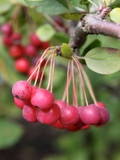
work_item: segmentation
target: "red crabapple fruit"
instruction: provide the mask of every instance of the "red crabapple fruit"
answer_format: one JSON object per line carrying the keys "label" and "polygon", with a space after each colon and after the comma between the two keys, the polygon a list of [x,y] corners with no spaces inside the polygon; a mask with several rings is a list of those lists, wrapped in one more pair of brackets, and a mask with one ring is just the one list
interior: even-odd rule
{"label": "red crabapple fruit", "polygon": [[64,124],[61,123],[59,119],[54,125],[53,123],[53,127],[60,129],[64,129]]}
{"label": "red crabapple fruit", "polygon": [[109,113],[107,109],[103,107],[99,107],[100,113],[100,122],[99,120],[98,124],[94,125],[97,127],[101,126],[105,124],[109,121],[110,117]]}
{"label": "red crabapple fruit", "polygon": [[57,104],[53,104],[51,108],[48,110],[43,110],[37,109],[37,120],[41,123],[52,125],[56,123],[58,120],[60,116],[60,110],[58,105]]}
{"label": "red crabapple fruit", "polygon": [[30,44],[29,44],[24,47],[24,51],[25,55],[29,57],[33,57],[37,55],[37,50],[38,52],[37,48]]}
{"label": "red crabapple fruit", "polygon": [[1,30],[2,34],[9,35],[11,34],[13,30],[12,26],[8,23],[6,23],[1,26]]}
{"label": "red crabapple fruit", "polygon": [[9,54],[14,58],[18,58],[22,56],[23,54],[23,47],[20,45],[12,45],[9,49]]}
{"label": "red crabapple fruit", "polygon": [[31,104],[34,106],[36,106],[43,110],[50,109],[52,106],[54,102],[54,95],[50,92],[48,90],[42,89],[35,89],[31,96]]}
{"label": "red crabapple fruit", "polygon": [[25,105],[23,109],[23,115],[24,119],[30,122],[37,122],[36,115],[36,108],[33,106],[29,106]]}
{"label": "red crabapple fruit", "polygon": [[26,58],[20,58],[16,60],[15,63],[15,69],[19,72],[23,73],[27,73],[30,67],[30,63],[28,59]]}
{"label": "red crabapple fruit", "polygon": [[88,106],[83,108],[82,109],[80,113],[80,119],[81,119],[83,123],[88,124],[97,124],[100,120],[100,113],[99,109],[96,105],[92,104]]}
{"label": "red crabapple fruit", "polygon": [[79,113],[76,107],[72,106],[67,106],[63,108],[62,107],[61,112],[60,121],[64,124],[74,124],[78,122],[79,120]]}
{"label": "red crabapple fruit", "polygon": [[101,102],[97,102],[97,106],[99,107],[103,107],[106,108],[106,105]]}
{"label": "red crabapple fruit", "polygon": [[58,104],[59,108],[61,109],[67,106],[67,103],[61,100],[55,100],[55,103]]}
{"label": "red crabapple fruit", "polygon": [[21,100],[26,100],[30,99],[32,92],[32,86],[26,81],[19,81],[15,83],[12,88],[12,92],[13,96]]}
{"label": "red crabapple fruit", "polygon": [[15,97],[14,98],[14,102],[17,107],[21,109],[23,109],[24,105],[23,101]]}

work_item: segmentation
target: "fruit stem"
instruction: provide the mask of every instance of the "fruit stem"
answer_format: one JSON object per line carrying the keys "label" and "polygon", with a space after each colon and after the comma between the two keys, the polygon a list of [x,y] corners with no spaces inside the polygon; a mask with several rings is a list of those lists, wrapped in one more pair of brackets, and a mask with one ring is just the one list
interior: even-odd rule
{"label": "fruit stem", "polygon": [[[32,77],[34,74],[39,67],[39,64],[41,64],[43,60],[49,55],[49,52],[47,52],[48,51],[48,49],[46,50],[45,51],[39,59],[34,68],[34,70],[28,79],[27,82],[31,82]],[[47,53],[47,54],[46,53]],[[46,55],[45,54],[46,54]],[[43,58],[44,57],[44,58]]]}
{"label": "fruit stem", "polygon": [[[74,77],[74,62],[73,61],[71,62],[72,66],[72,75],[73,89],[73,105],[75,105],[76,103],[77,108],[78,106],[78,104],[76,94],[75,84]],[[75,104],[74,104],[74,103],[75,103]]]}
{"label": "fruit stem", "polygon": [[47,90],[49,90],[51,78],[52,67],[53,59],[53,53],[52,56],[50,64],[49,77],[47,88]]}
{"label": "fruit stem", "polygon": [[67,104],[69,104],[69,76],[70,64],[70,59],[68,62],[67,75]]}
{"label": "fruit stem", "polygon": [[81,71],[79,67],[79,65],[76,59],[73,57],[74,60],[78,69],[81,81],[83,90],[86,103],[87,107],[88,106],[88,102],[86,94],[84,85],[82,76]]}
{"label": "fruit stem", "polygon": [[87,85],[89,92],[94,103],[97,105],[97,102],[93,89],[89,79],[84,69],[81,64],[77,59],[76,61],[78,62],[81,69],[83,73],[84,79],[87,79],[85,81]]}
{"label": "fruit stem", "polygon": [[54,55],[53,60],[52,73],[51,86],[51,91],[50,89],[51,93],[53,89],[53,83],[54,75],[55,63],[55,56],[53,52],[53,57]]}
{"label": "fruit stem", "polygon": [[46,68],[49,61],[52,56],[53,55],[50,55],[47,60],[44,66],[40,80],[39,87],[40,89],[42,82],[44,73]]}

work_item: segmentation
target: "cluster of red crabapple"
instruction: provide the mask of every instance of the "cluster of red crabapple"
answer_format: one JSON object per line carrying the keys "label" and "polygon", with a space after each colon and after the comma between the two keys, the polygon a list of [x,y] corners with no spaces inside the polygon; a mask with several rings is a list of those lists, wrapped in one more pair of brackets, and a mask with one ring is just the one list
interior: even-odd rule
{"label": "cluster of red crabapple", "polygon": [[[76,56],[71,57],[68,61],[67,76],[67,80],[65,89],[62,100],[54,100],[54,96],[52,92],[55,63],[55,57],[57,56],[57,52],[58,48],[56,47],[48,47],[50,48],[46,49],[38,61],[36,67],[35,65],[33,73],[30,76],[27,81],[19,81],[14,84],[12,89],[12,93],[14,97],[14,102],[17,107],[23,110],[23,118],[30,122],[37,122],[37,121],[41,123],[51,125],[56,128],[61,129],[65,129],[69,131],[77,131],[81,129],[83,130],[91,127],[91,125],[95,125],[93,126],[98,127],[105,125],[109,120],[109,113],[104,104],[100,102],[97,102],[94,95],[88,78],[86,73],[84,69],[79,61]],[[41,88],[41,85],[45,69],[49,61],[50,59],[50,68],[47,88],[45,89]],[[78,106],[78,100],[77,102],[78,95],[78,91],[77,91],[79,82],[80,83],[81,83],[86,104],[86,106]],[[93,98],[94,104],[88,104],[87,96],[86,95],[82,72],[83,72],[84,76],[86,77],[91,97]],[[45,58],[47,59],[43,69],[42,74],[40,78],[39,86],[37,89],[36,84],[38,80],[38,75],[42,62]],[[73,103],[71,106],[69,103],[69,89],[71,82],[72,80],[73,92]],[[34,86],[31,86],[30,82],[34,73],[37,75],[35,79]],[[79,73],[79,77],[78,79],[78,75]],[[50,87],[50,92],[49,90]]]}
{"label": "cluster of red crabapple", "polygon": [[[18,72],[26,74],[29,77],[33,71],[34,66],[31,66],[31,62],[34,57],[34,62],[32,63],[36,63],[36,61],[38,58],[38,52],[42,50],[44,50],[49,47],[49,42],[44,42],[39,39],[35,33],[32,33],[30,36],[30,43],[24,46],[21,43],[21,38],[22,38],[20,33],[17,33],[13,31],[13,28],[11,24],[7,23],[6,23],[2,25],[0,30],[3,35],[2,39],[5,46],[9,47],[9,53],[11,57],[15,59],[15,68]],[[36,75],[34,73],[34,77],[33,75],[32,80],[35,80]],[[42,64],[44,67],[45,59],[44,62]],[[39,76],[41,75],[41,72],[40,71]]]}

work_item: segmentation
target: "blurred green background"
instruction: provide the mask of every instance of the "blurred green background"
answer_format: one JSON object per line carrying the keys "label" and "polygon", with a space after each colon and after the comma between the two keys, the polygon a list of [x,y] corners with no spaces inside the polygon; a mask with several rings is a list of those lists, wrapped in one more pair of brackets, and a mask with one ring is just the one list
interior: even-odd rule
{"label": "blurred green background", "polygon": [[[12,86],[17,80],[26,79],[28,78],[23,75],[16,72],[14,68],[14,60],[10,57],[8,53],[8,49],[3,46],[1,41],[0,44],[0,160],[109,160],[120,160],[120,72],[115,73],[110,75],[101,75],[91,71],[85,67],[87,73],[91,81],[98,101],[105,103],[110,113],[110,119],[109,123],[102,127],[98,128],[92,127],[88,130],[81,130],[77,132],[70,132],[63,130],[57,130],[51,126],[45,125],[38,123],[33,124],[28,122],[23,119],[21,110],[14,106],[13,97],[11,91]],[[0,0],[0,25],[11,20],[11,14],[14,18],[14,11],[19,5],[23,5],[23,7],[19,12],[17,19],[18,21],[13,22],[14,28],[18,31],[23,35],[23,43],[27,43],[28,39],[28,35],[34,30],[34,26],[24,35],[26,30],[28,27],[30,22],[28,23],[25,16],[23,1],[7,0],[4,1]],[[106,47],[120,48],[120,41],[116,39],[108,37],[100,36],[96,36],[90,35],[87,40],[85,44],[81,49],[81,53],[85,52],[91,48],[98,45]],[[54,88],[55,99],[61,99],[63,91],[66,80],[66,71],[61,67],[55,67]],[[46,23],[45,18],[41,15],[34,11],[34,9],[29,9],[28,13],[30,17],[34,19],[35,24],[39,26]],[[68,36],[61,33],[51,39],[51,45],[57,45],[62,43],[60,42],[68,42]],[[70,22],[66,20],[65,25],[71,24]],[[93,103],[92,102],[88,94],[89,103]],[[58,63],[61,60],[57,59]],[[2,37],[0,34],[0,41]]]}

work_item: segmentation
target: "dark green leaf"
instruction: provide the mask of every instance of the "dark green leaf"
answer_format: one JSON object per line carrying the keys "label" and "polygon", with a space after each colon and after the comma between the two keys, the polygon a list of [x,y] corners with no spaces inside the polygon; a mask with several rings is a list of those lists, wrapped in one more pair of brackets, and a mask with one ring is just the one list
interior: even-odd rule
{"label": "dark green leaf", "polygon": [[36,10],[41,13],[51,15],[56,15],[68,12],[69,10],[60,3],[58,1],[54,0],[43,0],[39,1],[41,0],[37,1],[33,1],[25,0],[26,3],[31,6],[37,6]]}
{"label": "dark green leaf", "polygon": [[86,13],[81,12],[83,13],[66,13],[59,15],[66,19],[75,20],[80,20],[80,18]]}
{"label": "dark green leaf", "polygon": [[110,9],[111,7],[112,9],[116,7],[120,7],[120,0],[116,0],[115,2],[110,5]]}
{"label": "dark green leaf", "polygon": [[85,59],[86,63],[88,67],[89,68],[94,71],[101,74],[110,74],[116,72],[120,70],[120,50],[111,48],[95,48],[91,50],[86,54]]}
{"label": "dark green leaf", "polygon": [[21,125],[17,124],[5,119],[0,119],[0,146],[1,150],[3,148],[9,147],[13,145],[18,142],[21,137],[23,134],[23,129]]}
{"label": "dark green leaf", "polygon": [[67,5],[66,0],[56,0],[64,6],[64,7],[68,8],[68,3]]}
{"label": "dark green leaf", "polygon": [[83,56],[85,54],[90,50],[94,48],[100,47],[101,45],[101,44],[100,40],[97,39],[95,40],[88,45],[85,49],[83,53]]}
{"label": "dark green leaf", "polygon": [[60,42],[64,43],[68,43],[69,41],[69,36],[66,34],[62,32],[57,32],[56,31],[55,36]]}

